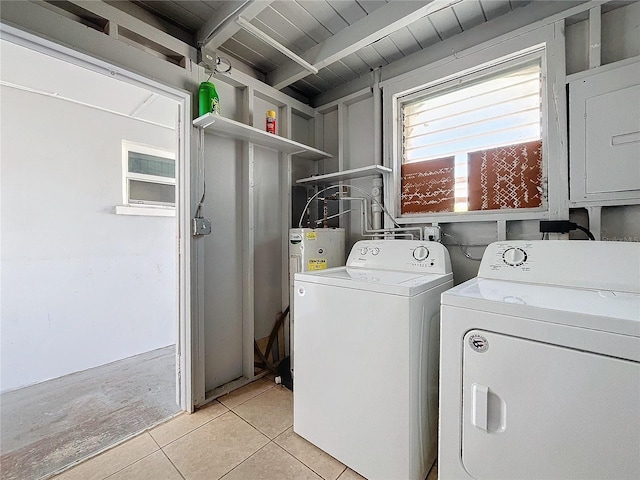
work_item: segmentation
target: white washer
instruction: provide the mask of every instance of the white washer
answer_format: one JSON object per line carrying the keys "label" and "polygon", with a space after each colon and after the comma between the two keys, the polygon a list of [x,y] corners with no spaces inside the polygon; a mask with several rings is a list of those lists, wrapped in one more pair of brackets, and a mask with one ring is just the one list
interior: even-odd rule
{"label": "white washer", "polygon": [[439,449],[438,470],[440,479],[546,479],[637,479],[640,471],[640,244],[619,242],[543,241],[508,241],[491,244],[484,253],[478,277],[446,291],[442,296]]}
{"label": "white washer", "polygon": [[294,332],[296,349],[296,372],[294,394],[294,431],[369,480],[423,480],[436,457],[437,418],[439,298],[442,292],[453,285],[449,255],[445,247],[439,243],[408,240],[373,240],[356,242],[345,266],[316,272],[295,274],[296,328]]}

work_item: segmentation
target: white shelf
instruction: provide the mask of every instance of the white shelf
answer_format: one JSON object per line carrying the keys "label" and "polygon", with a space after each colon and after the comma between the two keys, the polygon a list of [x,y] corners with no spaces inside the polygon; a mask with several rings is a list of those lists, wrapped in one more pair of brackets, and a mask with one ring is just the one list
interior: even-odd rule
{"label": "white shelf", "polygon": [[249,142],[288,154],[294,155],[298,158],[313,160],[317,160],[332,157],[330,154],[289,139],[275,135],[248,125],[212,113],[208,113],[197,118],[193,121],[193,125],[214,134],[224,136]]}
{"label": "white shelf", "polygon": [[393,172],[390,168],[378,165],[372,165],[370,166],[362,167],[354,169],[314,176],[297,180],[295,184],[316,184],[329,183],[375,175],[383,174]]}

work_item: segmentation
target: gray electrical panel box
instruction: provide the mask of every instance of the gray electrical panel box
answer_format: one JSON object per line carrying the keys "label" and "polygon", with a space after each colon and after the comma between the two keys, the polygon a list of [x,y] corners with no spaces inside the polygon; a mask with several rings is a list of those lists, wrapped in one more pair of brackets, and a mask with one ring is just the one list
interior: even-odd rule
{"label": "gray electrical panel box", "polygon": [[208,218],[198,217],[192,219],[192,233],[194,236],[205,235],[209,235],[211,232],[211,222]]}

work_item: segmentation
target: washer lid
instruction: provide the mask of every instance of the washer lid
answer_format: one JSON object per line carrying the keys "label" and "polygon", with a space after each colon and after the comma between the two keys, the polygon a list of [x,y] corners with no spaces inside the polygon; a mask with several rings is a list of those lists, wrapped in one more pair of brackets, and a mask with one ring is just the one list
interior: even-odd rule
{"label": "washer lid", "polygon": [[319,271],[295,273],[295,282],[301,281],[313,283],[337,286],[348,288],[408,296],[412,296],[442,284],[452,279],[452,273],[441,275],[389,270],[383,270],[354,267],[338,267]]}
{"label": "washer lid", "polygon": [[640,295],[633,293],[608,290],[596,290],[521,283],[479,278],[475,278],[444,292],[442,296],[442,304],[524,318],[529,318],[551,323],[574,326],[607,332],[640,337]]}

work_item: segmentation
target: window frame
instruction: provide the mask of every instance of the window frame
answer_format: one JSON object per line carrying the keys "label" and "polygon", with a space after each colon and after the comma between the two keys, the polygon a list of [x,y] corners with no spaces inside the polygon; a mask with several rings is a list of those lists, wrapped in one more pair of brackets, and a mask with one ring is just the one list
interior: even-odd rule
{"label": "window frame", "polygon": [[[395,221],[400,224],[448,223],[453,222],[517,220],[552,218],[565,218],[568,214],[568,194],[565,69],[564,35],[559,24],[551,24],[515,36],[507,34],[427,65],[418,68],[411,72],[383,82],[383,105],[386,112],[392,112],[384,118],[384,164],[392,169],[385,187],[385,202]],[[537,208],[459,212],[413,213],[401,214],[402,119],[401,108],[403,103],[425,96],[426,89],[432,89],[429,94],[449,88],[454,83],[481,77],[523,63],[529,62],[537,58],[541,63],[542,111],[543,175],[542,186],[544,190],[543,206]]]}
{"label": "window frame", "polygon": [[546,136],[545,123],[546,113],[544,97],[545,85],[545,71],[544,50],[540,49],[532,52],[528,52],[513,58],[499,59],[490,65],[473,71],[464,72],[455,76],[428,84],[424,88],[403,96],[397,96],[397,106],[399,113],[397,154],[400,162],[398,168],[402,167],[403,135],[402,109],[404,105],[427,96],[436,97],[442,92],[447,92],[457,85],[463,88],[473,83],[477,80],[496,78],[500,72],[507,72],[522,66],[535,63],[540,65],[541,85],[540,89],[541,95],[541,129],[542,151],[542,181],[543,195],[541,207],[498,210],[476,210],[461,212],[401,213],[401,182],[398,186],[397,197],[400,218],[422,216],[439,216],[451,214],[456,215],[475,214],[486,215],[490,213],[525,212],[538,212],[547,210],[547,194],[546,187],[547,183],[546,154]]}
{"label": "window frame", "polygon": [[[158,147],[122,140],[122,187],[123,205],[124,209],[120,208],[116,213],[127,214],[152,214],[156,211],[158,215],[162,215],[160,210],[172,212],[175,216],[175,200],[172,205],[165,203],[145,203],[131,202],[129,197],[129,181],[134,180],[152,183],[176,186],[176,180],[175,175],[173,178],[139,173],[129,171],[129,153],[134,152],[173,160],[175,164],[176,157],[173,152]],[[166,216],[168,212],[163,212]]]}

